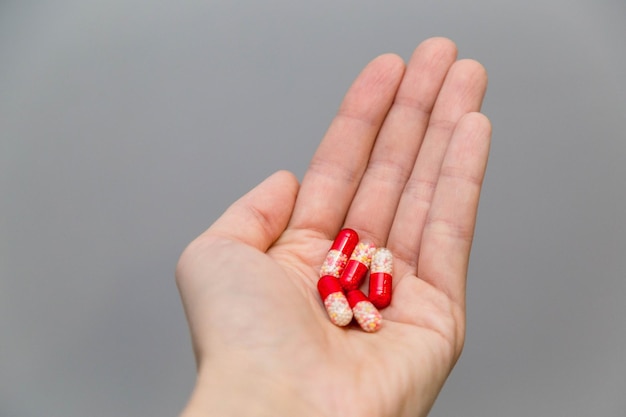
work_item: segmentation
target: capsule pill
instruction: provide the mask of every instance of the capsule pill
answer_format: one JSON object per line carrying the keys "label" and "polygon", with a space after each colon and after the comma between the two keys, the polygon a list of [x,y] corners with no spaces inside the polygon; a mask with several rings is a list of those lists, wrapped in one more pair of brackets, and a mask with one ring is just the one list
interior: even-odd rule
{"label": "capsule pill", "polygon": [[372,255],[375,249],[374,244],[368,241],[361,241],[356,246],[344,270],[340,277],[340,283],[344,290],[349,291],[358,289],[366,275],[369,269]]}
{"label": "capsule pill", "polygon": [[340,231],[336,237],[330,249],[320,270],[320,277],[327,275],[330,275],[339,278],[346,266],[348,260],[359,240],[357,232],[351,229],[345,228]]}
{"label": "capsule pill", "polygon": [[336,277],[329,275],[325,275],[320,278],[317,285],[318,290],[329,317],[332,323],[338,326],[345,326],[349,324],[354,316],[351,308]]}
{"label": "capsule pill", "polygon": [[379,309],[387,307],[391,303],[392,289],[393,256],[390,250],[386,248],[377,248],[372,256],[370,271],[369,291],[368,296],[373,305]]}
{"label": "capsule pill", "polygon": [[382,317],[380,313],[372,303],[368,299],[362,291],[358,290],[353,290],[347,293],[347,299],[353,313],[354,317],[362,329],[367,332],[375,332],[380,329],[382,322]]}

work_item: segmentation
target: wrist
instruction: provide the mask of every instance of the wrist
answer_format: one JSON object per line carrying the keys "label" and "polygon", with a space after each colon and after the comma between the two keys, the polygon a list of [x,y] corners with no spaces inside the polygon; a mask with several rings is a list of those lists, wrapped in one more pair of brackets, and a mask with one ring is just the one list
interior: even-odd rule
{"label": "wrist", "polygon": [[195,387],[189,402],[180,417],[198,417],[202,416],[221,417],[238,417],[242,416],[259,417],[280,417],[284,416],[313,417],[323,417],[314,405],[308,403],[288,384],[277,380],[276,376],[261,372],[250,366],[242,366],[241,362],[231,363],[220,362],[220,366],[203,366],[198,374]]}

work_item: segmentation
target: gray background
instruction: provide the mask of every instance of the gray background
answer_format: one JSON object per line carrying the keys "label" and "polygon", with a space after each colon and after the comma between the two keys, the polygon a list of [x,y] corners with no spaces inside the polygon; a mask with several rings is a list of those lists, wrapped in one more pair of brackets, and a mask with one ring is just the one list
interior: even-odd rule
{"label": "gray background", "polygon": [[185,322],[172,275],[180,250],[239,196],[276,169],[289,169],[300,177],[350,82],[366,62],[383,52],[395,52],[407,59],[419,41],[438,34],[456,40],[462,57],[478,58],[489,70],[490,84],[483,111],[493,120],[494,138],[469,276],[467,341],[465,351],[430,415],[435,416],[623,416],[626,411],[626,220],[624,117],[626,113],[626,2],[614,1],[320,1],[217,1],[209,2],[141,0],[0,2],[0,416],[119,416],[176,415],[186,401],[194,380],[194,366]]}

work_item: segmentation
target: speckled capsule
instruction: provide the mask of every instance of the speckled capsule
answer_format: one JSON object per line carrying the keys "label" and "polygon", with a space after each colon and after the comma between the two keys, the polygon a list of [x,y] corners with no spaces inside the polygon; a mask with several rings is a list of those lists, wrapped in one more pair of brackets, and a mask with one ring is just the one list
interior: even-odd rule
{"label": "speckled capsule", "polygon": [[380,329],[382,322],[382,317],[380,313],[372,303],[368,299],[362,291],[358,290],[354,290],[347,293],[347,299],[353,313],[354,317],[362,329],[367,332],[375,332]]}
{"label": "speckled capsule", "polygon": [[327,275],[330,275],[339,278],[345,268],[349,258],[359,240],[357,232],[351,229],[345,228],[340,231],[336,237],[324,261],[320,270],[320,277]]}
{"label": "speckled capsule", "polygon": [[317,285],[318,290],[329,317],[332,323],[338,326],[345,326],[349,324],[354,316],[351,308],[336,277],[329,275],[325,275],[320,278]]}
{"label": "speckled capsule", "polygon": [[371,242],[367,241],[361,241],[356,246],[344,270],[339,279],[341,286],[347,291],[358,289],[366,275],[369,269],[372,255],[375,249],[375,245]]}
{"label": "speckled capsule", "polygon": [[392,282],[393,256],[390,250],[386,248],[377,248],[372,256],[370,270],[370,274],[368,298],[377,309],[382,309],[388,306],[391,302],[392,290]]}

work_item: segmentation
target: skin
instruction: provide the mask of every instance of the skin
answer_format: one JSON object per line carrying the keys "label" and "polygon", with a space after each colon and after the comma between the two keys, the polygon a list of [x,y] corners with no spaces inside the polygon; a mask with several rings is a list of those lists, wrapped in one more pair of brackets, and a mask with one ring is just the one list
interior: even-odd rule
{"label": "skin", "polygon": [[[372,60],[354,81],[314,156],[301,185],[293,175],[284,171],[275,173],[228,208],[217,221],[186,248],[178,263],[176,277],[189,325],[198,369],[196,386],[181,416],[312,416],[325,417],[426,416],[462,350],[465,331],[465,283],[481,185],[486,167],[491,133],[490,121],[479,112],[487,84],[486,71],[476,60],[457,60],[457,48],[449,39],[435,38],[420,43],[407,65],[398,56],[387,54]],[[365,333],[354,324],[342,329],[331,324],[316,289],[319,269],[334,237],[343,226],[355,229],[361,238],[389,248],[395,256],[393,301],[383,312],[383,327],[374,334]]]}

